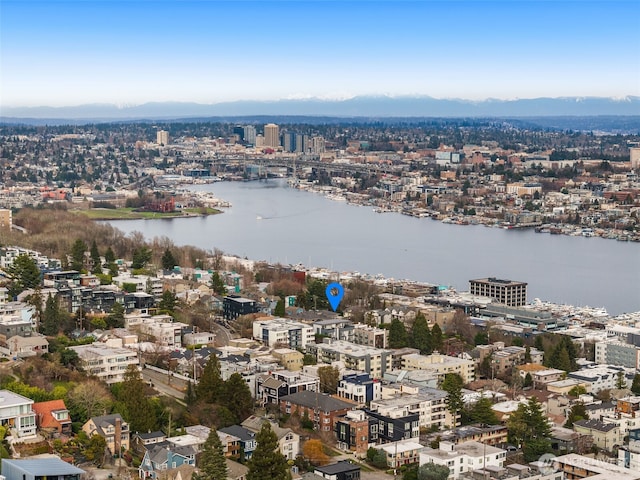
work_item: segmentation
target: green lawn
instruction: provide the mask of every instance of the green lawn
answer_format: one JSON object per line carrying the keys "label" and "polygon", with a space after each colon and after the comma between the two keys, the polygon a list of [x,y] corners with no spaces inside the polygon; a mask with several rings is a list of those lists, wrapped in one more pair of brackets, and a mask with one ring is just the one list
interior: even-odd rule
{"label": "green lawn", "polygon": [[211,215],[221,213],[221,211],[213,208],[202,208],[184,209],[178,212],[165,213],[136,211],[132,208],[120,208],[116,209],[98,209],[78,210],[77,213],[87,216],[92,219],[97,220],[110,220],[133,219],[156,219],[176,217],[207,215]]}

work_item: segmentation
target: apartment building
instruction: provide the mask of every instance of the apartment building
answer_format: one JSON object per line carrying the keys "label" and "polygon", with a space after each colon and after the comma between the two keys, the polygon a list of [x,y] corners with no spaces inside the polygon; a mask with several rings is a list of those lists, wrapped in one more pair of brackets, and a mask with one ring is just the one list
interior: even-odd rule
{"label": "apartment building", "polygon": [[410,394],[401,394],[390,398],[372,401],[370,405],[370,409],[390,417],[395,418],[412,414],[418,414],[418,427],[427,429],[436,428],[441,429],[448,425],[452,425],[452,417],[450,413],[447,409],[447,393],[441,390],[433,389],[420,389],[420,393]]}
{"label": "apartment building", "polygon": [[388,346],[388,330],[363,324],[355,324],[352,334],[352,342],[359,345],[369,346],[377,348],[386,349]]}
{"label": "apartment building", "polygon": [[470,280],[470,294],[475,295],[489,297],[497,302],[508,306],[515,307],[526,305],[527,301],[527,283],[490,277],[488,278]]}
{"label": "apartment building", "polygon": [[640,347],[619,341],[614,341],[597,342],[595,345],[595,362],[598,364],[606,364],[618,366],[622,366],[626,368],[640,369]]}
{"label": "apartment building", "polygon": [[287,319],[272,317],[268,317],[263,319],[258,319],[253,322],[253,338],[270,347],[282,346],[286,346],[293,349],[304,348],[309,344],[315,342],[315,335],[313,326]]}
{"label": "apartment building", "polygon": [[475,361],[435,353],[430,355],[413,354],[405,355],[402,359],[402,369],[407,370],[421,370],[430,372],[436,375],[439,381],[443,380],[446,374],[453,373],[459,374],[465,384],[475,380]]}
{"label": "apartment building", "polygon": [[431,463],[448,467],[450,472],[449,479],[454,480],[460,478],[463,474],[474,470],[485,469],[489,467],[502,468],[506,457],[506,451],[496,447],[473,441],[466,442],[457,445],[451,442],[441,441],[438,449],[426,448],[420,453],[419,462],[420,466]]}
{"label": "apartment building", "polygon": [[339,380],[337,391],[338,396],[347,400],[352,401],[360,405],[368,404],[374,400],[380,400],[382,397],[382,384],[379,380],[373,379],[368,373],[355,373],[345,375]]}
{"label": "apartment building", "polygon": [[311,344],[307,345],[307,352],[315,356],[318,362],[330,364],[337,361],[342,361],[347,369],[368,373],[374,378],[378,379],[382,378],[387,370],[391,370],[392,360],[392,351],[378,348],[359,345],[352,343],[343,341],[324,339],[323,344]]}
{"label": "apartment building", "polygon": [[125,348],[111,347],[103,343],[95,342],[93,344],[76,346],[69,347],[77,353],[80,360],[81,367],[89,374],[94,376],[108,384],[118,383],[124,381],[124,375],[129,365],[139,365],[139,361],[137,352]]}

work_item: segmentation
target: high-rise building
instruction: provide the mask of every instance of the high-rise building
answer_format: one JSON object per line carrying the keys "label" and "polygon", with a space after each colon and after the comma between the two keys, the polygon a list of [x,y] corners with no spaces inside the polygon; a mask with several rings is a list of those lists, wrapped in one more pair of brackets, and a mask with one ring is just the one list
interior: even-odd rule
{"label": "high-rise building", "polygon": [[311,153],[316,154],[320,154],[325,152],[325,141],[323,137],[319,136],[315,136],[311,138],[311,145],[310,147]]}
{"label": "high-rise building", "polygon": [[294,133],[290,132],[284,132],[282,136],[282,142],[283,150],[286,152],[294,152],[296,149],[296,136]]}
{"label": "high-rise building", "polygon": [[236,126],[234,127],[233,128],[233,134],[237,136],[238,138],[236,139],[240,142],[243,142],[244,140],[244,127],[240,126]]}
{"label": "high-rise building", "polygon": [[527,301],[527,283],[501,279],[492,277],[482,279],[470,280],[470,294],[488,297],[502,304],[513,307],[517,307],[525,305]]}
{"label": "high-rise building", "polygon": [[297,153],[305,153],[307,149],[307,143],[308,143],[307,139],[307,135],[301,134],[296,134],[295,137],[295,146],[294,151]]}
{"label": "high-rise building", "polygon": [[246,125],[248,126],[243,127],[244,132],[243,137],[245,144],[254,145],[255,147],[256,143],[256,130],[255,126],[251,125]]}
{"label": "high-rise building", "polygon": [[640,147],[633,147],[631,148],[630,149],[630,156],[631,168],[634,170],[640,170]]}
{"label": "high-rise building", "polygon": [[168,145],[169,143],[169,132],[164,130],[159,130],[157,133],[157,139],[156,143],[160,145]]}
{"label": "high-rise building", "polygon": [[279,129],[278,125],[274,124],[266,124],[264,127],[265,146],[275,148],[280,147]]}

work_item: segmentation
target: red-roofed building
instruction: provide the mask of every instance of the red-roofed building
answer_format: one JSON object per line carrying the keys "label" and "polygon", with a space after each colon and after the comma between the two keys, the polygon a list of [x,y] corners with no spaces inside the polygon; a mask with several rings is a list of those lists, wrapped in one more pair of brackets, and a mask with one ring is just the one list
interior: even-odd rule
{"label": "red-roofed building", "polygon": [[37,427],[40,429],[55,430],[59,433],[68,434],[72,434],[72,423],[69,412],[63,400],[56,400],[34,403],[33,408],[36,414]]}

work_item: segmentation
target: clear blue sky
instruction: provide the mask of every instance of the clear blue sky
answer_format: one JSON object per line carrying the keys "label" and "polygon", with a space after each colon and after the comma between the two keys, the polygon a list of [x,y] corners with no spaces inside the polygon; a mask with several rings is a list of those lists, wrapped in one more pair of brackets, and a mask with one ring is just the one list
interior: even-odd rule
{"label": "clear blue sky", "polygon": [[438,98],[501,99],[572,96],[640,96],[640,1],[539,0],[533,1],[351,1],[324,0],[310,1],[161,1],[92,0],[62,1],[0,0],[0,106],[57,106],[96,103],[138,104],[150,101],[191,101],[214,104],[222,101],[317,97],[342,98],[365,94],[426,95]]}

